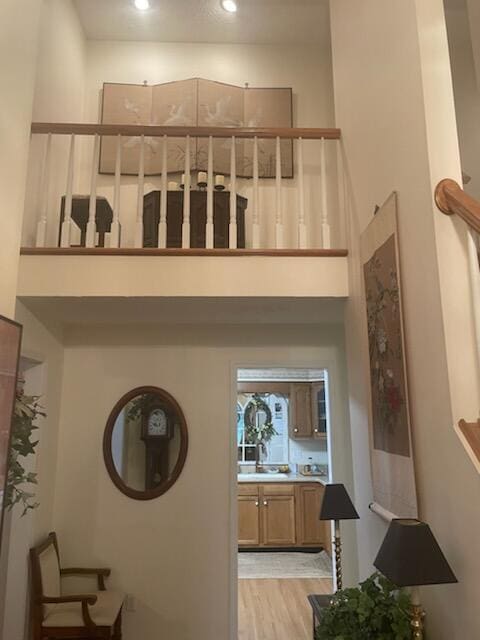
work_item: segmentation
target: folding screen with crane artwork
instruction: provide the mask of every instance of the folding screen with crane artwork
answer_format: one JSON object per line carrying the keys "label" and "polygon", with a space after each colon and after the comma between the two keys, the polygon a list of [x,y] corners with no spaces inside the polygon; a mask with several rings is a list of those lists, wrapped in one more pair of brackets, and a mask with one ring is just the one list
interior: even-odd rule
{"label": "folding screen with crane artwork", "polygon": [[[102,124],[126,124],[191,127],[245,127],[264,128],[293,126],[292,103],[292,88],[245,88],[197,78],[156,85],[142,85],[105,83],[103,87]],[[274,140],[258,140],[259,178],[275,178],[276,153]],[[253,140],[239,139],[236,141],[237,177],[253,177]],[[122,159],[122,173],[134,175],[138,173],[140,146],[140,140],[137,136],[123,140]],[[145,137],[145,175],[157,175],[161,173],[161,138]],[[230,174],[230,138],[227,130],[225,139],[216,139],[214,143],[214,173]],[[186,138],[169,138],[168,153],[168,172],[180,172],[184,171]],[[191,170],[206,171],[208,159],[208,138],[196,138],[191,141]],[[115,173],[116,140],[111,137],[103,137],[99,172],[109,174]],[[293,178],[293,144],[291,140],[282,140],[282,178]]]}

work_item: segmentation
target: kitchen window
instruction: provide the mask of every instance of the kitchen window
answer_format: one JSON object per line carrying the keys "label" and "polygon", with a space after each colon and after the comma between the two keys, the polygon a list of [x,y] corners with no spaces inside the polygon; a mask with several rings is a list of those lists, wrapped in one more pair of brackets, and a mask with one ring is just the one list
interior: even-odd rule
{"label": "kitchen window", "polygon": [[256,452],[255,444],[247,439],[245,424],[245,414],[250,408],[256,397],[261,399],[268,408],[268,415],[260,410],[258,420],[271,420],[275,433],[266,445],[266,452],[261,453],[260,462],[266,464],[287,464],[289,458],[288,439],[289,400],[288,394],[274,393],[255,393],[246,392],[237,394],[237,429],[238,461],[242,463],[255,462]]}

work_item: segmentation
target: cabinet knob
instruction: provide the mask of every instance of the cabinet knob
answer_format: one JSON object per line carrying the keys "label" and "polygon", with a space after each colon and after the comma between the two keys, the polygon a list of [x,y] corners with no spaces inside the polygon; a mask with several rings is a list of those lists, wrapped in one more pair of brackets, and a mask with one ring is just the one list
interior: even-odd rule
{"label": "cabinet knob", "polygon": [[295,428],[294,431],[294,433],[298,433],[299,429],[298,431],[298,428]]}
{"label": "cabinet knob", "polygon": [[315,433],[319,433],[319,429],[318,428],[314,430]]}
{"label": "cabinet knob", "polygon": [[268,506],[268,502],[265,500],[263,503],[264,506]]}
{"label": "cabinet knob", "polygon": [[257,500],[255,503],[256,508],[257,507],[259,506],[259,502]]}

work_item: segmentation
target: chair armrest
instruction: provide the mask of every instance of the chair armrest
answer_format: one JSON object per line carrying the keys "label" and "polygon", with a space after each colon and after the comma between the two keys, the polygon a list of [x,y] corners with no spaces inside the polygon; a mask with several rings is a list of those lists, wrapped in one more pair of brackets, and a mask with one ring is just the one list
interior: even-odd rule
{"label": "chair armrest", "polygon": [[88,609],[89,605],[94,605],[98,599],[96,595],[88,594],[81,594],[83,595],[78,595],[55,597],[48,597],[44,596],[38,599],[39,604],[58,604],[77,603],[81,603],[83,620],[86,627],[97,627],[90,616]]}
{"label": "chair armrest", "polygon": [[88,575],[97,575],[98,589],[102,591],[106,590],[104,578],[110,576],[111,572],[110,568],[83,568],[74,567],[70,568],[64,568],[60,570],[61,576]]}

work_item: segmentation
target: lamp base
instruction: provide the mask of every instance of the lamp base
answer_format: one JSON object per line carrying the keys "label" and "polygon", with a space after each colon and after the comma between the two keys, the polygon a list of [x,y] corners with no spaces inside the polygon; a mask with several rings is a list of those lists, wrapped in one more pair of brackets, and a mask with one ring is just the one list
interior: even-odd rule
{"label": "lamp base", "polygon": [[335,565],[336,583],[336,587],[337,591],[343,590],[343,579],[341,561],[341,549],[340,526],[340,522],[335,520],[335,535],[333,541],[334,550],[335,554]]}
{"label": "lamp base", "polygon": [[411,616],[412,636],[413,640],[424,640],[424,624],[425,612],[420,604],[412,604]]}

